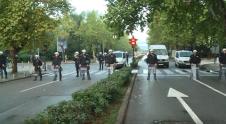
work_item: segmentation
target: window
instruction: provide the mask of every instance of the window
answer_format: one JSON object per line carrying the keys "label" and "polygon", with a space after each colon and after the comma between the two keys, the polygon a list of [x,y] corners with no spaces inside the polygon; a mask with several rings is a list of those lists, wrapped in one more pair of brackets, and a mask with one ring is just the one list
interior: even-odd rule
{"label": "window", "polygon": [[192,53],[193,52],[180,52],[180,57],[190,57]]}
{"label": "window", "polygon": [[165,49],[154,49],[154,53],[157,55],[167,55],[167,50]]}
{"label": "window", "polygon": [[176,58],[179,58],[179,55],[177,51],[176,54]]}
{"label": "window", "polygon": [[118,58],[122,58],[123,56],[123,54],[121,53],[114,53],[117,59]]}

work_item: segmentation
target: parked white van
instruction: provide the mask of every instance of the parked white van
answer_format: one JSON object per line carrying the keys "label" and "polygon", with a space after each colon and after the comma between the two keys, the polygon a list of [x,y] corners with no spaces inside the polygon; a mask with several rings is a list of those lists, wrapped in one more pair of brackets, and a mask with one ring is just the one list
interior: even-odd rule
{"label": "parked white van", "polygon": [[186,66],[190,67],[191,66],[189,61],[191,54],[192,56],[192,51],[184,50],[179,50],[181,51],[176,51],[175,55],[176,53],[175,58],[175,66],[178,67]]}
{"label": "parked white van", "polygon": [[116,66],[115,68],[120,68],[124,66],[126,66],[126,53],[123,51],[114,51],[113,54],[115,54],[116,58],[116,63],[117,61]]}
{"label": "parked white van", "polygon": [[150,45],[149,48],[150,49],[154,50],[154,52],[157,56],[158,62],[158,66],[166,66],[168,69],[169,65],[169,58],[167,49],[165,45]]}

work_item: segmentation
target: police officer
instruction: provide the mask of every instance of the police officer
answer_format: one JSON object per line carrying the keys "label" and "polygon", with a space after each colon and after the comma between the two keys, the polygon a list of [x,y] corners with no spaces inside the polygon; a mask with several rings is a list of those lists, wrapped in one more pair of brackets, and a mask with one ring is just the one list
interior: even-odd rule
{"label": "police officer", "polygon": [[108,75],[112,74],[114,71],[116,60],[116,58],[115,53],[114,55],[112,49],[109,49],[109,52],[106,58],[106,62],[108,69],[109,67],[108,74]]}
{"label": "police officer", "polygon": [[150,76],[151,70],[153,71],[154,79],[155,80],[157,80],[156,75],[156,70],[157,64],[158,60],[157,62],[157,57],[153,50],[151,49],[150,49],[148,54],[147,57],[146,61],[148,65],[148,75],[147,80],[150,80]]}
{"label": "police officer", "polygon": [[0,51],[0,70],[2,80],[3,78],[3,72],[4,70],[5,79],[7,79],[7,69],[6,71],[7,63],[7,57],[2,53],[4,52]]}
{"label": "police officer", "polygon": [[75,62],[76,73],[77,73],[76,77],[79,77],[79,62],[80,64],[79,59],[79,52],[77,50],[74,54],[74,59],[73,59]]}
{"label": "police officer", "polygon": [[38,80],[37,79],[38,74],[40,77],[40,82],[42,79],[42,75],[41,70],[42,62],[39,57],[39,55],[35,55],[34,59],[33,60],[33,64],[35,73],[35,77],[34,81]]}
{"label": "police officer", "polygon": [[[193,54],[190,56],[190,60],[189,61],[191,65],[191,78],[196,79],[196,78],[199,79],[199,69],[198,68],[200,64],[201,60],[201,59],[197,54],[197,50],[193,50]],[[196,75],[195,73],[196,71]]]}
{"label": "police officer", "polygon": [[[219,79],[221,79],[222,75],[223,68],[225,68],[226,68],[226,49],[225,47],[222,51],[224,52],[222,53],[221,54],[219,58],[220,68],[219,75]],[[224,69],[224,74],[226,80],[226,70]]]}
{"label": "police officer", "polygon": [[[85,48],[84,50],[83,48],[82,53],[80,56],[80,60],[79,58],[80,64],[80,69],[86,68],[87,75],[87,79],[90,80],[91,80],[90,73],[89,74],[90,66],[90,58],[88,54],[87,55]],[[85,73],[82,73],[82,80],[86,79],[85,78]],[[82,69],[81,71],[83,71]]]}
{"label": "police officer", "polygon": [[56,81],[57,77],[57,72],[59,72],[59,79],[61,82],[62,78],[62,74],[61,72],[62,70],[61,63],[62,59],[59,55],[59,52],[55,52],[52,60],[52,64],[54,72],[54,77],[53,81]]}
{"label": "police officer", "polygon": [[128,66],[129,55],[127,51],[126,50],[126,55],[125,53],[126,56],[126,60]]}
{"label": "police officer", "polygon": [[99,70],[103,70],[104,60],[104,54],[103,56],[102,52],[99,52],[98,58],[99,64]]}

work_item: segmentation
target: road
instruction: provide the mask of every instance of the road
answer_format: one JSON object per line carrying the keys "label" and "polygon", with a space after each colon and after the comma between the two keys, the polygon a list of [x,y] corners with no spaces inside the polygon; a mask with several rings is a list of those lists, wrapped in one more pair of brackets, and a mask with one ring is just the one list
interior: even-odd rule
{"label": "road", "polygon": [[92,64],[90,72],[92,80],[81,80],[81,77],[77,78],[75,72],[74,64],[63,64],[63,76],[62,81],[52,81],[53,77],[53,74],[48,74],[43,77],[43,81],[33,81],[34,77],[9,82],[0,84],[0,124],[18,124],[23,123],[24,119],[28,117],[32,117],[36,114],[44,110],[47,106],[55,104],[63,100],[67,100],[71,99],[71,94],[76,91],[84,89],[94,84],[96,81],[107,77],[107,70],[99,71],[97,64]]}
{"label": "road", "polygon": [[[157,71],[157,81],[155,81],[152,76],[151,81],[147,81],[147,72],[146,65],[142,59],[139,63],[140,68],[139,69],[136,81],[135,82],[127,113],[125,120],[125,124],[203,124],[226,124],[226,108],[225,110],[226,102],[226,81],[221,81],[217,80],[217,74],[201,71],[200,73],[201,77],[199,81],[189,80],[190,69],[183,69],[175,68],[173,62],[170,62],[170,68],[159,68]],[[170,88],[180,92],[174,92],[168,93]],[[172,95],[174,93],[175,97],[167,97]]]}

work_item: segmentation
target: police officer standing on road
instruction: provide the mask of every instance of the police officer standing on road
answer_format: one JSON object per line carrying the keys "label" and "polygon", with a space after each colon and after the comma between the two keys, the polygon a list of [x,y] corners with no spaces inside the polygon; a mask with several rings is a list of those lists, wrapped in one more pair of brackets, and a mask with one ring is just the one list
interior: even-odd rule
{"label": "police officer standing on road", "polygon": [[151,69],[153,71],[154,79],[155,80],[157,80],[156,75],[156,70],[157,64],[158,60],[157,62],[157,57],[153,50],[151,49],[150,49],[148,54],[147,57],[146,61],[148,65],[148,75],[147,80],[150,80]]}
{"label": "police officer standing on road", "polygon": [[104,60],[104,54],[103,56],[102,52],[99,52],[98,58],[99,64],[99,70],[103,70]]}
{"label": "police officer standing on road", "polygon": [[79,59],[79,52],[77,50],[74,54],[74,59],[73,59],[75,62],[76,74],[77,74],[76,77],[79,77],[79,62],[80,64]]}
{"label": "police officer standing on road", "polygon": [[2,53],[4,52],[0,51],[0,70],[2,80],[3,78],[3,72],[4,70],[5,79],[7,79],[7,69],[6,71],[7,63],[7,57]]}
{"label": "police officer standing on road", "polygon": [[109,67],[108,74],[109,75],[113,73],[115,68],[116,58],[115,53],[114,55],[112,49],[109,49],[109,52],[106,58],[106,62],[108,69]]}
{"label": "police officer standing on road", "polygon": [[42,62],[39,57],[39,55],[35,55],[35,58],[33,60],[33,64],[35,73],[35,77],[34,81],[38,80],[37,79],[38,74],[40,77],[40,82],[42,79],[42,75],[41,70]]}
{"label": "police officer standing on road", "polygon": [[57,72],[59,72],[59,79],[61,82],[62,78],[62,74],[61,72],[62,70],[61,63],[62,59],[59,55],[59,52],[55,52],[53,57],[52,64],[54,73],[54,77],[53,81],[56,81],[57,77]]}
{"label": "police officer standing on road", "polygon": [[[90,71],[90,58],[88,54],[87,55],[85,48],[84,50],[83,48],[82,53],[80,56],[80,60],[79,58],[80,64],[80,68],[83,69],[81,68],[86,68],[87,75],[87,79],[90,80],[91,80],[90,74],[89,69]],[[85,75],[83,72],[82,76],[82,80],[85,80]]]}
{"label": "police officer standing on road", "polygon": [[[220,66],[219,64],[220,68],[219,75],[219,79],[221,79],[222,75],[223,72],[226,80],[226,48],[224,48],[223,51],[224,52],[220,55],[219,60]],[[224,68],[224,69],[223,70],[223,68]]]}
{"label": "police officer standing on road", "polygon": [[192,78],[195,79],[199,79],[199,67],[201,60],[201,59],[197,54],[197,50],[193,50],[193,54],[190,56],[190,60],[189,61],[191,65],[191,80]]}
{"label": "police officer standing on road", "polygon": [[126,54],[126,60],[128,66],[129,55],[127,51],[126,50],[125,56]]}

